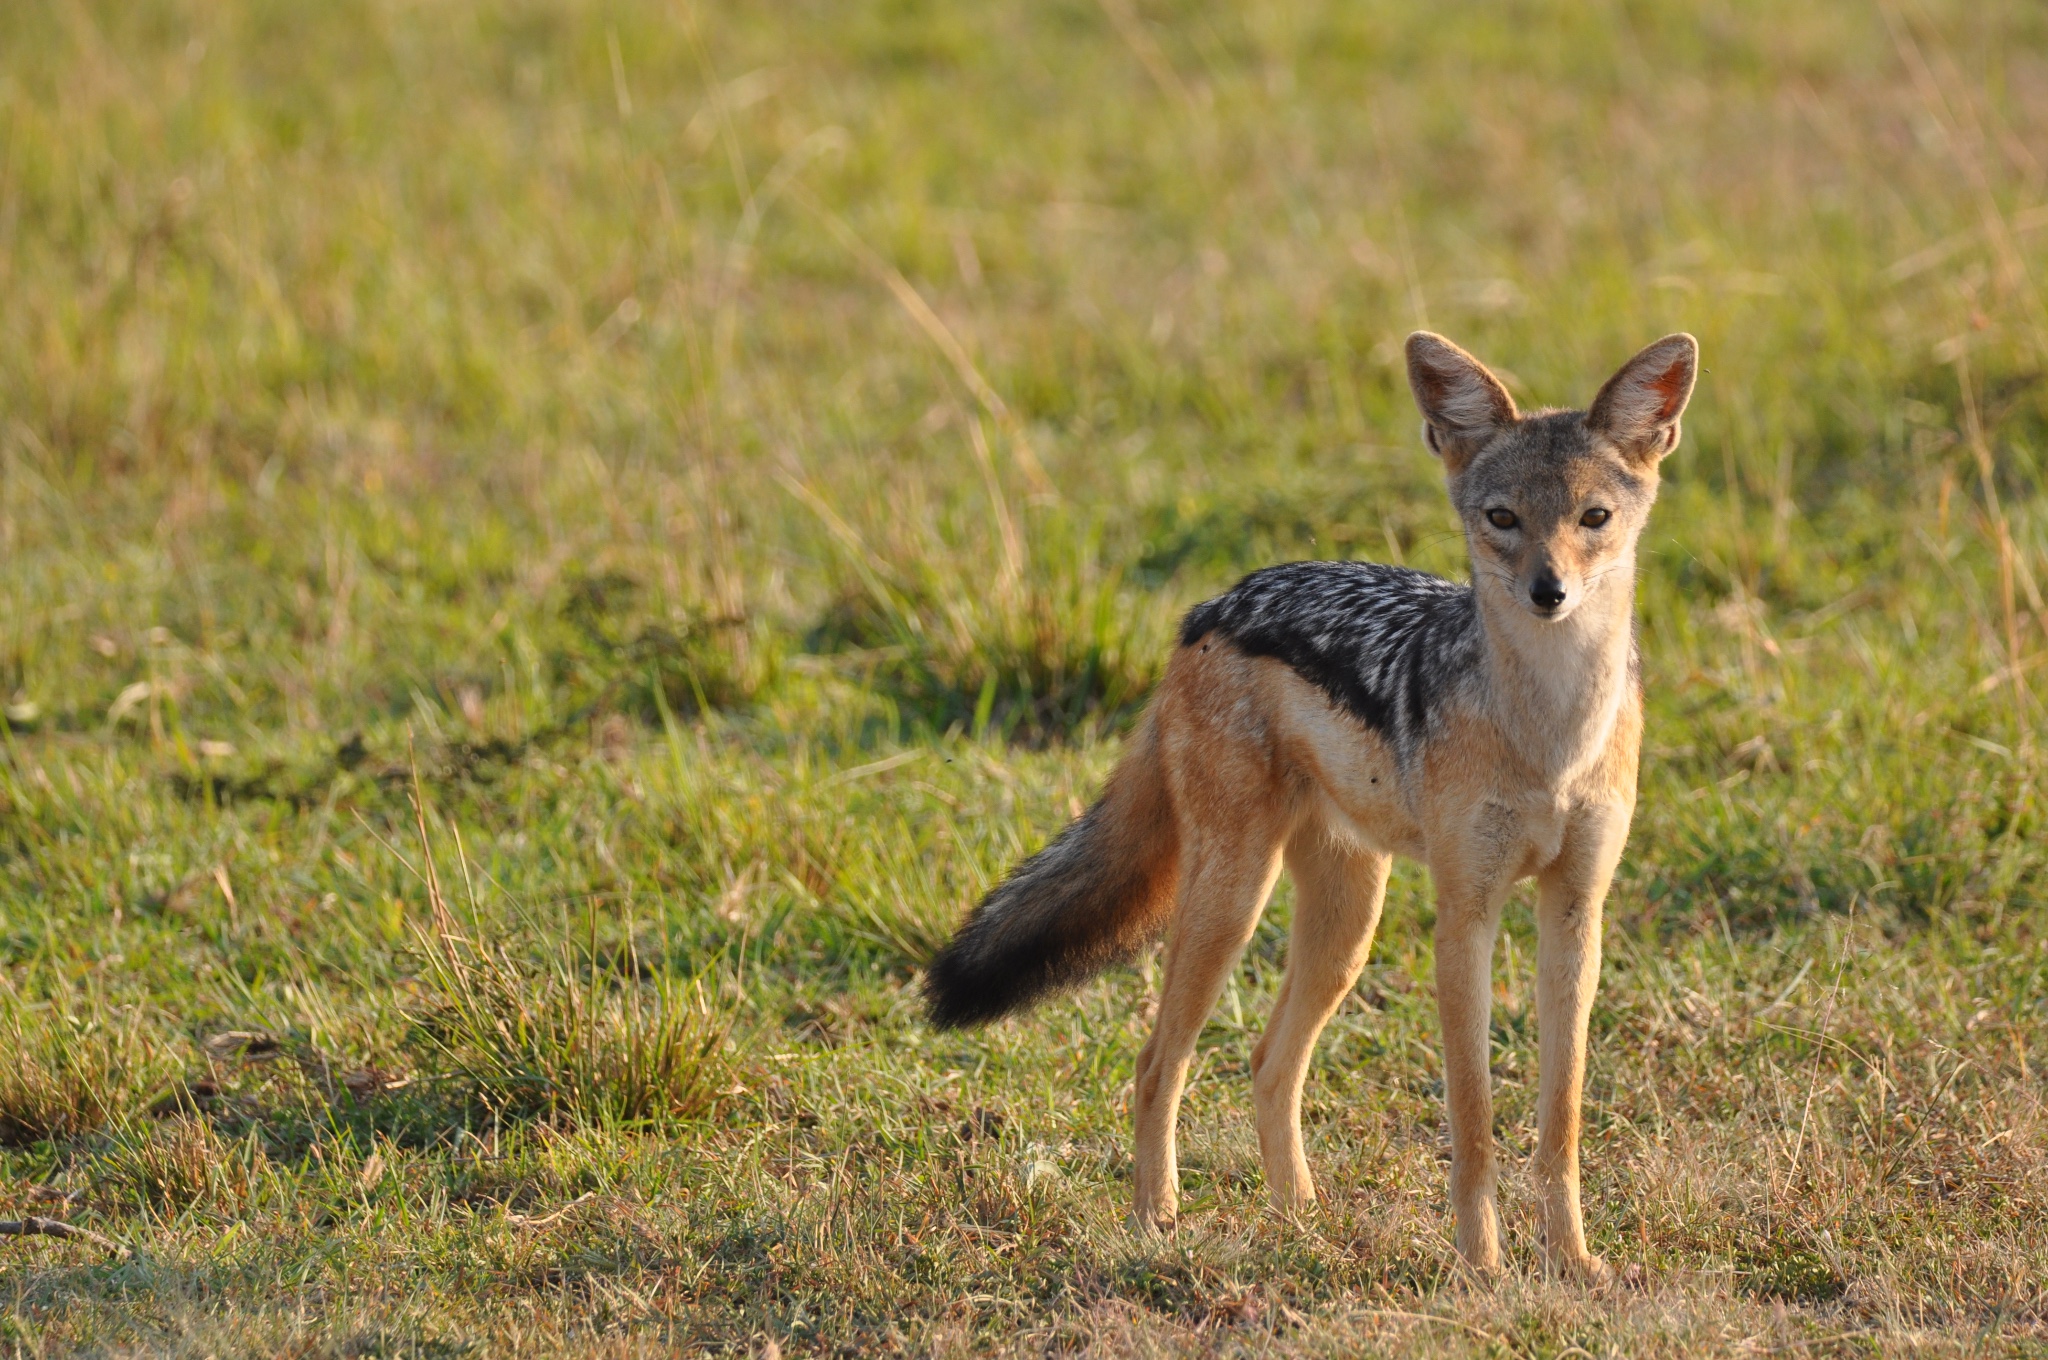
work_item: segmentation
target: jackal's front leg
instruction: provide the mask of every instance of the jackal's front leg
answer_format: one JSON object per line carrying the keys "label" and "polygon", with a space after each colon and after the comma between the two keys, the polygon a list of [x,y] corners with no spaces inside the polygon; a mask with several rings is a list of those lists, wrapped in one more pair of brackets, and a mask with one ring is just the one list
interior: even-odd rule
{"label": "jackal's front leg", "polygon": [[1569,827],[1559,858],[1539,876],[1537,997],[1539,1032],[1539,1133],[1533,1171],[1541,1199],[1545,1252],[1554,1269],[1591,1282],[1603,1281],[1610,1271],[1586,1246],[1581,1208],[1579,1149],[1588,1024],[1600,968],[1602,906],[1627,833],[1629,810],[1625,807],[1594,807],[1581,810]]}
{"label": "jackal's front leg", "polygon": [[1468,1265],[1485,1275],[1496,1272],[1501,1265],[1489,1062],[1491,963],[1502,888],[1490,875],[1473,875],[1467,865],[1441,867],[1432,862],[1440,893],[1435,938],[1437,996],[1445,1061],[1446,1100],[1452,1146],[1450,1185],[1458,1252]]}

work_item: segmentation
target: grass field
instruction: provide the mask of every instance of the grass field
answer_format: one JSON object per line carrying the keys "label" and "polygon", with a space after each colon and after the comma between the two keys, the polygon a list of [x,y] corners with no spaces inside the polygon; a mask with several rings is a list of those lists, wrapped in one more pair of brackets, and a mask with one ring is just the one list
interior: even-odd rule
{"label": "grass field", "polygon": [[[2048,1353],[2048,851],[2042,839],[2048,755],[2048,11],[2022,0],[1397,3],[1393,0],[809,0],[712,8],[685,0],[14,0],[0,17],[0,1214],[61,1219],[104,1238],[0,1237],[0,1342],[14,1355],[917,1354],[2035,1355]],[[1156,976],[1146,963],[982,1034],[933,1034],[918,1019],[916,970],[970,902],[1089,799],[1160,669],[1179,611],[1270,560],[1355,555],[1462,573],[1464,556],[1396,362],[1403,333],[1426,323],[1499,365],[1522,403],[1580,403],[1639,344],[1680,327],[1700,336],[1707,366],[1647,544],[1640,608],[1650,723],[1635,836],[1614,891],[1588,1098],[1588,1233],[1639,1284],[1596,1296],[1541,1277],[1520,1173],[1503,1187],[1510,1275],[1491,1290],[1459,1278],[1449,1236],[1425,875],[1402,868],[1372,963],[1320,1048],[1305,1115],[1325,1207],[1292,1223],[1264,1210],[1246,1063],[1286,954],[1284,884],[1204,1041],[1184,1120],[1183,1227],[1164,1241],[1127,1233],[1129,1082]],[[1534,1140],[1533,923],[1518,900],[1501,941],[1494,1029],[1500,1134],[1515,1165]]]}

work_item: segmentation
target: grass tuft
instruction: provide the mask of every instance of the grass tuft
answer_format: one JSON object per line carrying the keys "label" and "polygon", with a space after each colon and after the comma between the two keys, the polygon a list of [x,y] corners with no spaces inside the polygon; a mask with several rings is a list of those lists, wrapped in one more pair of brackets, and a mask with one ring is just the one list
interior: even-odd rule
{"label": "grass tuft", "polygon": [[837,594],[808,630],[807,645],[815,652],[844,654],[855,674],[897,708],[911,730],[928,733],[961,732],[1035,745],[1076,740],[1120,729],[1134,717],[1161,672],[1171,627],[1158,601],[1139,598],[1119,575],[1068,566],[1019,582],[964,555],[948,555],[916,561],[886,581],[875,575]]}
{"label": "grass tuft", "polygon": [[666,1127],[710,1114],[735,1080],[727,1048],[731,1018],[715,1009],[701,983],[682,981],[665,972],[643,975],[637,952],[628,946],[623,969],[606,967],[594,945],[583,949],[561,940],[483,942],[450,926],[416,934],[419,998],[408,1007],[408,1042],[425,1078],[490,1120],[546,1120],[585,1128]]}
{"label": "grass tuft", "polygon": [[26,1000],[13,985],[0,978],[0,1051],[8,1055],[0,1065],[0,1147],[24,1147],[48,1141],[73,1141],[129,1118],[147,1102],[150,1092],[175,1074],[174,1059],[136,1011],[114,1009],[97,996],[75,997],[37,1003]]}
{"label": "grass tuft", "polygon": [[223,1216],[244,1215],[269,1166],[259,1138],[251,1137],[235,1140],[224,1137],[209,1118],[175,1115],[121,1130],[89,1163],[95,1181],[122,1201],[159,1216],[173,1216],[195,1210]]}

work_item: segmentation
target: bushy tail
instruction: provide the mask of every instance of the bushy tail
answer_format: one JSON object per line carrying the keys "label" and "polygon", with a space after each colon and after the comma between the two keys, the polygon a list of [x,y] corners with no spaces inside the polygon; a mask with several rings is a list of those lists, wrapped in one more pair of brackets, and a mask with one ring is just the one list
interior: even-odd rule
{"label": "bushy tail", "polygon": [[939,1027],[954,1028],[990,1022],[1127,958],[1164,927],[1178,886],[1178,834],[1166,788],[1154,723],[1148,718],[1098,801],[982,900],[949,944],[931,962],[924,985],[930,1021]]}

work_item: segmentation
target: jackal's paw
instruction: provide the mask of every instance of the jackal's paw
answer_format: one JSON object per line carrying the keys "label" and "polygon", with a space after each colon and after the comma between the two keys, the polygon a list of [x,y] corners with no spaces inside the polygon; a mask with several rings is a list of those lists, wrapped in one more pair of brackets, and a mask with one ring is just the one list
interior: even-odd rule
{"label": "jackal's paw", "polygon": [[1271,1187],[1269,1197],[1272,1208],[1284,1216],[1293,1217],[1311,1212],[1317,1207],[1318,1198],[1312,1183],[1298,1183],[1293,1185],[1276,1184]]}
{"label": "jackal's paw", "polygon": [[1458,1242],[1458,1262],[1461,1274],[1471,1282],[1489,1289],[1501,1279],[1503,1270],[1503,1260],[1497,1239],[1489,1238],[1476,1242]]}
{"label": "jackal's paw", "polygon": [[1499,1260],[1475,1262],[1460,1255],[1456,1263],[1457,1269],[1454,1278],[1465,1287],[1481,1291],[1492,1291],[1503,1279],[1503,1269]]}
{"label": "jackal's paw", "polygon": [[1553,1262],[1554,1269],[1564,1278],[1591,1290],[1604,1290],[1628,1281],[1637,1273],[1633,1265],[1625,1271],[1618,1271],[1602,1257],[1588,1253],[1576,1259],[1568,1258],[1558,1259]]}
{"label": "jackal's paw", "polygon": [[1177,1216],[1174,1210],[1158,1211],[1147,1211],[1134,1208],[1126,1220],[1131,1231],[1142,1236],[1162,1236],[1172,1233],[1177,1225]]}

